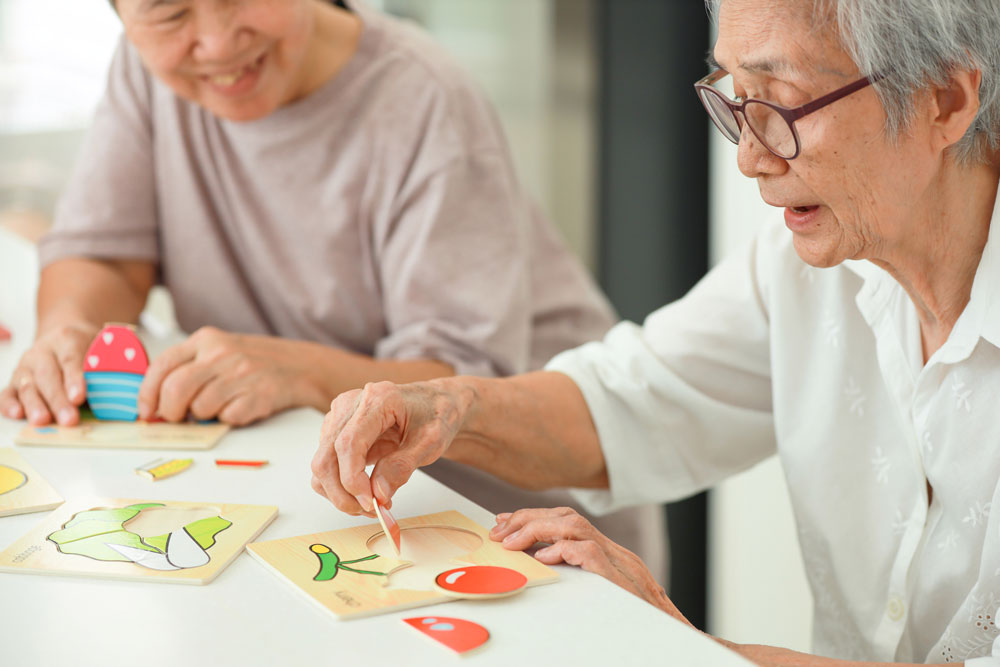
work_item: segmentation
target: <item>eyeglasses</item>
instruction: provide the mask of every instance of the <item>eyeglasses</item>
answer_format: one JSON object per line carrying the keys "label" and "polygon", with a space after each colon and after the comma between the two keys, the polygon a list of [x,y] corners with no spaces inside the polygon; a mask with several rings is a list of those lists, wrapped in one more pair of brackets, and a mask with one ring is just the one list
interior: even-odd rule
{"label": "eyeglasses", "polygon": [[[738,102],[730,99],[714,85],[730,75],[726,70],[718,69],[696,83],[694,88],[716,127],[733,143],[738,144],[745,122],[765,148],[775,155],[786,160],[795,159],[799,154],[802,147],[794,122],[836,101],[870,85],[884,77],[877,75],[863,78],[796,108],[788,108],[767,101],[751,98]],[[729,83],[732,91],[731,77]]]}

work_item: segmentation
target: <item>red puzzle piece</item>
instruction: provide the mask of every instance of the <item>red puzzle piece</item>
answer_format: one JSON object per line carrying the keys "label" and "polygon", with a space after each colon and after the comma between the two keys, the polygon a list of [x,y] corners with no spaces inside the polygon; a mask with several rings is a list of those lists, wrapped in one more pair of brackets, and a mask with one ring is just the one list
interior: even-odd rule
{"label": "red puzzle piece", "polygon": [[435,584],[446,592],[465,597],[487,596],[492,597],[512,594],[522,589],[527,583],[527,577],[519,572],[508,568],[496,566],[468,566],[443,572],[435,578]]}
{"label": "red puzzle piece", "polygon": [[401,530],[397,522],[391,513],[375,498],[373,503],[376,515],[385,533],[390,539],[395,551],[396,556],[401,556]]}
{"label": "red puzzle piece", "polygon": [[484,644],[490,637],[488,630],[482,626],[472,622],[461,619],[446,617],[415,617],[403,619],[406,623],[440,643],[459,653],[467,652]]}
{"label": "red puzzle piece", "polygon": [[123,325],[108,325],[101,330],[88,349],[84,362],[84,371],[122,372],[143,375],[146,371],[149,364],[146,352],[140,340],[130,327]]}

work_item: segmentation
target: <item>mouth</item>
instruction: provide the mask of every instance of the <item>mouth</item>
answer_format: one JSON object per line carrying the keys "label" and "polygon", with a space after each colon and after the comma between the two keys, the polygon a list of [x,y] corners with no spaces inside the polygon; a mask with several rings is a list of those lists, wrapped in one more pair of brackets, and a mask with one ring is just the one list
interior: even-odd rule
{"label": "mouth", "polygon": [[227,71],[211,74],[202,75],[199,77],[221,93],[239,93],[250,84],[254,82],[262,67],[266,58],[266,54],[262,54],[252,62],[241,67]]}
{"label": "mouth", "polygon": [[809,213],[819,208],[819,205],[808,205],[806,206],[791,206],[787,207],[792,211],[798,214],[804,214]]}

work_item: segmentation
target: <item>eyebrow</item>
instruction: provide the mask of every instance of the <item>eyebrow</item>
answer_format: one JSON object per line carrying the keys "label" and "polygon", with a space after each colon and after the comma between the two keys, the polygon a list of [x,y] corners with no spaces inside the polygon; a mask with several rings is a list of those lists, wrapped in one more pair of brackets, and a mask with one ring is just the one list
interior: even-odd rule
{"label": "eyebrow", "polygon": [[150,11],[164,5],[178,4],[182,0],[147,0],[141,8],[141,11],[146,12]]}
{"label": "eyebrow", "polygon": [[[743,61],[738,64],[738,69],[750,73],[763,73],[772,74],[776,73],[789,74],[798,74],[801,72],[786,60],[767,58],[762,59]],[[706,57],[707,66],[711,69],[727,69],[720,65],[714,56],[714,52],[710,50]]]}

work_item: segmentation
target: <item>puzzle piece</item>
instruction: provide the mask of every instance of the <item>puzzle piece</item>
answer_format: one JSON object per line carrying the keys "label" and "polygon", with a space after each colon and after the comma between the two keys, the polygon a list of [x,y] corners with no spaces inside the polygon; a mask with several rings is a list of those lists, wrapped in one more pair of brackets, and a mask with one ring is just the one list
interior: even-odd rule
{"label": "puzzle piece", "polygon": [[88,403],[97,418],[103,420],[135,421],[138,415],[137,404],[138,391],[149,364],[145,349],[131,326],[108,324],[100,331],[87,350],[84,361],[84,373]]}
{"label": "puzzle piece", "polygon": [[523,590],[527,583],[527,578],[519,572],[505,567],[480,565],[457,568],[440,573],[435,579],[435,585],[442,591],[451,596],[467,598],[492,598],[513,595]]}
{"label": "puzzle piece", "polygon": [[480,625],[467,620],[449,617],[414,617],[402,619],[412,627],[450,649],[460,654],[465,653],[481,646],[489,639],[490,635],[487,629]]}

